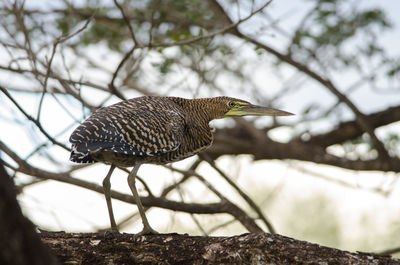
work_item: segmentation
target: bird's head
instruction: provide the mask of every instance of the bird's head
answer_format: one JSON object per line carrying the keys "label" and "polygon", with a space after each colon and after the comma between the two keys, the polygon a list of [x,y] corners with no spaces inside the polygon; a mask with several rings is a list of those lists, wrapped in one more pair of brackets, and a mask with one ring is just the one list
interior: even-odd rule
{"label": "bird's head", "polygon": [[254,105],[246,101],[238,99],[227,97],[219,97],[220,101],[225,104],[225,111],[222,118],[228,117],[243,116],[251,115],[249,116],[285,116],[294,115],[292,113],[272,108]]}

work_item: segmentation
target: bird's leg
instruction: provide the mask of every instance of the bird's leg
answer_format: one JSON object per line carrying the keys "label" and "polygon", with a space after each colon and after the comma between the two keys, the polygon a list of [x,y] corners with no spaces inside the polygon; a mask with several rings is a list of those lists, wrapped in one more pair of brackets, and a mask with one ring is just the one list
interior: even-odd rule
{"label": "bird's leg", "polygon": [[145,212],[135,185],[135,179],[139,168],[141,164],[140,162],[136,162],[132,170],[128,176],[128,184],[132,192],[139,211],[139,213],[141,217],[143,225],[143,230],[138,234],[136,235],[153,234],[158,234],[158,232],[153,229],[150,225],[145,214]]}
{"label": "bird's leg", "polygon": [[110,192],[111,186],[110,180],[112,173],[115,168],[115,165],[111,165],[111,166],[107,175],[104,179],[103,182],[103,188],[107,205],[110,221],[111,225],[111,229],[114,231],[118,231],[113,212],[111,198]]}

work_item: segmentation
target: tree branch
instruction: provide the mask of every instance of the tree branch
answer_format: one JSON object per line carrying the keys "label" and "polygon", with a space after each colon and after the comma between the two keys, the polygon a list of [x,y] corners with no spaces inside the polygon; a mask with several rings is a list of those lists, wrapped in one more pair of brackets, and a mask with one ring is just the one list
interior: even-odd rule
{"label": "tree branch", "polygon": [[121,234],[105,237],[104,233],[92,234],[67,234],[63,232],[52,233],[43,231],[40,235],[43,241],[58,257],[61,261],[76,264],[90,263],[95,264],[217,264],[275,264],[279,265],[296,264],[351,264],[355,265],[374,264],[383,264],[392,265],[399,264],[400,261],[389,256],[384,256],[371,253],[350,252],[301,241],[284,236],[261,233],[246,234],[230,237],[203,237],[173,234],[165,234],[136,237],[130,234]]}
{"label": "tree branch", "polygon": [[[245,212],[218,193],[210,184],[208,187],[218,194],[223,200],[218,203],[210,203],[206,204],[194,203],[185,203],[174,201],[161,197],[148,196],[140,198],[144,206],[149,207],[157,207],[177,211],[196,214],[207,214],[226,213],[235,217],[247,229],[251,232],[261,232],[262,230]],[[18,168],[13,167],[0,158],[0,163],[15,171],[39,178],[53,180],[70,184],[91,190],[103,194],[103,187],[96,184],[72,177],[67,173],[54,173],[34,167],[22,159],[1,141],[0,142],[0,149],[18,164]],[[134,198],[130,195],[123,194],[115,191],[111,191],[111,197],[127,203],[135,204]],[[200,179],[205,179],[194,171],[185,174],[191,174]]]}
{"label": "tree branch", "polygon": [[[321,134],[312,136],[309,140],[305,141],[307,144],[316,145],[321,147],[325,147],[341,143],[348,140],[354,139],[362,135],[364,132],[358,125],[356,121],[351,121],[339,123],[336,128],[326,133]],[[400,121],[400,106],[394,106],[381,111],[370,114],[365,116],[365,118],[373,129],[399,121]],[[302,141],[299,138],[298,141]]]}
{"label": "tree branch", "polygon": [[373,144],[382,158],[388,158],[389,155],[383,144],[377,137],[370,125],[365,118],[365,116],[354,104],[351,100],[342,93],[339,90],[331,81],[321,76],[315,72],[305,65],[292,59],[290,55],[285,55],[280,53],[274,49],[250,37],[243,34],[238,31],[237,36],[242,38],[254,44],[258,47],[260,47],[274,55],[281,60],[291,65],[312,78],[330,90],[340,101],[345,103],[353,112],[355,114],[357,123],[363,131],[367,132],[370,136]]}
{"label": "tree branch", "polygon": [[271,223],[265,216],[261,210],[253,200],[235,183],[215,164],[214,160],[213,160],[205,153],[201,153],[200,156],[202,158],[210,164],[210,166],[216,170],[224,180],[228,182],[228,183],[246,202],[257,214],[259,219],[261,219],[264,223],[268,229],[268,230],[271,234],[275,234],[276,232],[272,224]]}
{"label": "tree branch", "polygon": [[[263,49],[272,54],[282,61],[287,63],[291,65],[300,71],[304,73],[322,85],[330,90],[339,100],[347,105],[353,112],[355,114],[357,123],[363,131],[367,132],[370,136],[373,144],[382,158],[387,159],[390,157],[382,142],[378,139],[373,130],[368,122],[365,118],[364,114],[359,110],[351,100],[342,93],[339,90],[329,79],[323,77],[314,71],[313,71],[307,66],[296,61],[292,58],[290,54],[283,54],[269,46],[241,32],[238,27],[235,27],[235,30],[232,31],[232,34],[253,44]],[[229,16],[226,12],[223,12],[225,19],[233,23]],[[219,10],[223,10],[218,1],[214,0],[213,3],[216,5],[220,6]]]}
{"label": "tree branch", "polygon": [[24,110],[20,105],[8,92],[4,87],[0,85],[0,89],[13,103],[26,118],[34,123],[41,132],[54,144],[59,146],[68,151],[70,151],[70,148],[61,143],[54,138],[46,131],[38,120],[34,118],[30,115],[24,111]]}
{"label": "tree branch", "polygon": [[302,142],[298,140],[294,140],[288,143],[281,143],[273,141],[266,136],[262,141],[252,138],[240,127],[233,127],[235,128],[223,129],[218,130],[214,136],[214,142],[212,146],[205,151],[209,155],[214,158],[224,155],[233,155],[246,154],[253,155],[255,160],[268,159],[293,159],[301,161],[305,161],[341,167],[353,170],[375,170],[400,172],[400,159],[393,157],[387,159],[380,157],[370,160],[352,160],[326,153],[326,148],[314,145],[311,145],[306,142]]}

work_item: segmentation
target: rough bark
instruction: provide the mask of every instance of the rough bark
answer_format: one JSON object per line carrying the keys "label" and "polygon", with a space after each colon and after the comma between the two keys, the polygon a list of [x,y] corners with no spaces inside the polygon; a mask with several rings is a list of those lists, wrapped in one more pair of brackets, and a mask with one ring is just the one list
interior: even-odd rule
{"label": "rough bark", "polygon": [[283,236],[264,233],[255,233],[229,237],[206,237],[172,234],[151,235],[136,237],[131,234],[106,234],[102,233],[90,234],[72,234],[61,232],[42,232],[41,237],[43,242],[53,250],[63,264],[327,264],[400,264],[400,261],[387,256],[361,252],[353,253],[293,239]]}

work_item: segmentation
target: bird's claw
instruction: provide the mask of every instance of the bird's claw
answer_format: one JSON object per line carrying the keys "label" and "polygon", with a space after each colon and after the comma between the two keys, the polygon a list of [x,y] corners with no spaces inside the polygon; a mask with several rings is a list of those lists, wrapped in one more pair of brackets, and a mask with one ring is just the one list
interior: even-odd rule
{"label": "bird's claw", "polygon": [[145,235],[155,235],[160,233],[150,227],[144,227],[142,231],[136,234],[135,233],[135,237],[139,237]]}

